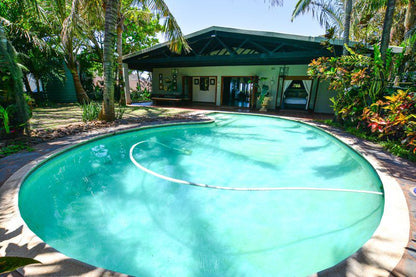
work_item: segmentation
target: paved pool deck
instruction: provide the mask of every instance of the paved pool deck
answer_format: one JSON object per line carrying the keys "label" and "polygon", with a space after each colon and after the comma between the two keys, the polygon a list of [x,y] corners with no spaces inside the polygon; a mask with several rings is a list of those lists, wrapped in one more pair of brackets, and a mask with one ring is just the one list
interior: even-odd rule
{"label": "paved pool deck", "polygon": [[[304,122],[321,128],[337,137],[355,149],[368,159],[377,170],[385,185],[386,199],[386,213],[390,213],[382,221],[383,228],[378,228],[372,239],[363,246],[360,250],[344,261],[329,269],[318,273],[313,276],[416,276],[416,197],[411,190],[416,187],[416,164],[403,159],[392,156],[376,144],[359,139],[340,130],[313,121],[316,115],[305,113],[281,113],[276,115]],[[46,157],[64,148],[95,137],[141,126],[140,124],[130,124],[100,129],[35,145],[33,152],[22,152],[0,159],[0,256],[19,256],[34,257],[40,260],[44,264],[28,266],[6,276],[125,276],[125,275],[94,267],[69,258],[58,252],[46,244],[31,232],[20,217],[17,205],[17,198],[20,182],[27,171]],[[206,112],[196,108],[195,112]]]}

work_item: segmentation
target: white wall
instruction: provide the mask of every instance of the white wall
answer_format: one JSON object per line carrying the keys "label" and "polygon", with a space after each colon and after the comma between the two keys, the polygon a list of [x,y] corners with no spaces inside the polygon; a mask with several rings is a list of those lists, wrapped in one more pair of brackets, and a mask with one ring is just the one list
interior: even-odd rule
{"label": "white wall", "polygon": [[[177,90],[178,92],[182,91],[182,76],[191,76],[195,77],[200,76],[208,76],[217,77],[217,84],[216,86],[217,92],[215,101],[216,105],[221,105],[221,77],[232,76],[254,76],[265,77],[268,79],[260,83],[260,86],[265,83],[269,86],[272,99],[269,104],[269,108],[274,109],[276,102],[279,106],[281,95],[277,95],[277,86],[279,70],[284,65],[266,65],[262,66],[218,66],[196,67],[179,67],[175,68],[178,72],[178,86]],[[329,100],[327,87],[320,85],[315,112],[325,112],[329,113],[332,111]],[[172,68],[155,68],[153,72],[153,92],[159,92],[159,73],[162,73],[164,79],[172,77]],[[308,66],[306,65],[286,65],[289,69],[287,73],[288,76],[306,76]],[[199,100],[193,99],[194,102]]]}
{"label": "white wall", "polygon": [[[201,91],[200,88],[200,84],[195,84],[195,79],[199,80],[201,78],[197,77],[193,77],[192,80],[192,84],[193,88],[192,93],[192,100],[198,102],[202,102],[215,103],[216,99],[215,100],[216,92],[216,84],[214,85],[209,84],[209,90],[207,91]],[[211,76],[212,77],[208,77],[208,80],[215,79],[215,77]]]}
{"label": "white wall", "polygon": [[319,83],[317,99],[316,100],[315,112],[324,113],[334,113],[332,106],[332,102],[328,99],[335,96],[336,92],[332,90],[329,90],[329,82],[325,81],[323,81]]}

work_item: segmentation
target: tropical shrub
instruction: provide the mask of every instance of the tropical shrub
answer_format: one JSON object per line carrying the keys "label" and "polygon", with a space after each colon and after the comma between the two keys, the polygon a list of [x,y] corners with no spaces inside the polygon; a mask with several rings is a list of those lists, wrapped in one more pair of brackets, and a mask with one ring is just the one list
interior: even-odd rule
{"label": "tropical shrub", "polygon": [[150,92],[146,89],[145,89],[141,91],[139,90],[133,91],[131,94],[131,98],[132,102],[147,102],[151,101],[151,92]]}
{"label": "tropical shrub", "polygon": [[91,102],[80,105],[80,107],[82,110],[82,118],[83,122],[92,121],[98,120],[98,117],[101,110],[101,106],[99,103],[92,101]]}
{"label": "tropical shrub", "polygon": [[364,54],[360,54],[347,47],[350,55],[338,57],[321,57],[312,61],[309,65],[308,74],[311,76],[323,79],[328,80],[330,84],[330,88],[340,93],[330,99],[332,103],[337,120],[345,121],[353,123],[357,123],[360,119],[363,109],[380,99],[386,87],[386,68],[389,68],[391,63],[391,55],[388,55],[386,66],[384,66],[379,49],[375,45],[373,58]]}
{"label": "tropical shrub", "polygon": [[406,147],[416,153],[416,92],[398,90],[396,93],[390,96],[386,96],[384,101],[380,100],[368,107],[364,108],[362,118],[368,125],[367,126],[374,133],[378,133],[378,136],[383,139],[388,140],[398,141]]}
{"label": "tropical shrub", "polygon": [[13,109],[13,105],[9,105],[8,107],[4,108],[1,105],[0,108],[0,119],[2,122],[3,127],[0,127],[0,130],[4,129],[4,131],[7,135],[8,134],[10,133],[9,116],[10,110]]}

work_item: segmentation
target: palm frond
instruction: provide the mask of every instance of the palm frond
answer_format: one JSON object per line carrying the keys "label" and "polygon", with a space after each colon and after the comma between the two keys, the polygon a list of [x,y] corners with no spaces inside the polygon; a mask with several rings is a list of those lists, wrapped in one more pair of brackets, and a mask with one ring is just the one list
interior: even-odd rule
{"label": "palm frond", "polygon": [[165,37],[169,42],[169,46],[170,50],[176,53],[180,53],[183,51],[188,52],[190,51],[190,47],[187,42],[183,35],[181,30],[176,20],[163,0],[143,0],[142,2],[144,6],[155,12],[157,14],[164,18],[165,21],[163,25],[164,27],[164,33]]}
{"label": "palm frond", "polygon": [[293,21],[295,18],[296,17],[309,11],[310,9],[310,5],[312,0],[299,0],[296,5],[294,11],[293,9],[291,21]]}
{"label": "palm frond", "polygon": [[299,0],[292,14],[292,20],[299,15],[304,14],[310,12],[314,18],[318,20],[319,24],[327,29],[334,26],[337,30],[341,30],[343,27],[343,22],[342,20],[344,11],[343,8],[343,1],[319,0]]}
{"label": "palm frond", "polygon": [[48,47],[47,43],[41,39],[34,33],[27,29],[23,27],[22,27],[17,23],[12,22],[3,17],[0,16],[0,24],[1,24],[8,27],[9,32],[15,37],[19,37],[23,38],[29,42],[32,43],[37,46],[42,50],[47,49]]}
{"label": "palm frond", "polygon": [[[283,4],[283,0],[269,0],[270,6],[282,6]],[[263,1],[266,2],[266,0]]]}

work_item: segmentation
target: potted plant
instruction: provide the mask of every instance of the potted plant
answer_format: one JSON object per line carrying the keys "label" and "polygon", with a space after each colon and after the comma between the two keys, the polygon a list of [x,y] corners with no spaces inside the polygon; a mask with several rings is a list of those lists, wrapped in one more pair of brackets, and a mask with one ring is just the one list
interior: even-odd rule
{"label": "potted plant", "polygon": [[263,85],[262,88],[260,95],[258,98],[259,104],[260,102],[261,107],[259,111],[264,112],[265,112],[267,111],[267,107],[271,99],[269,92],[269,86],[265,85]]}

